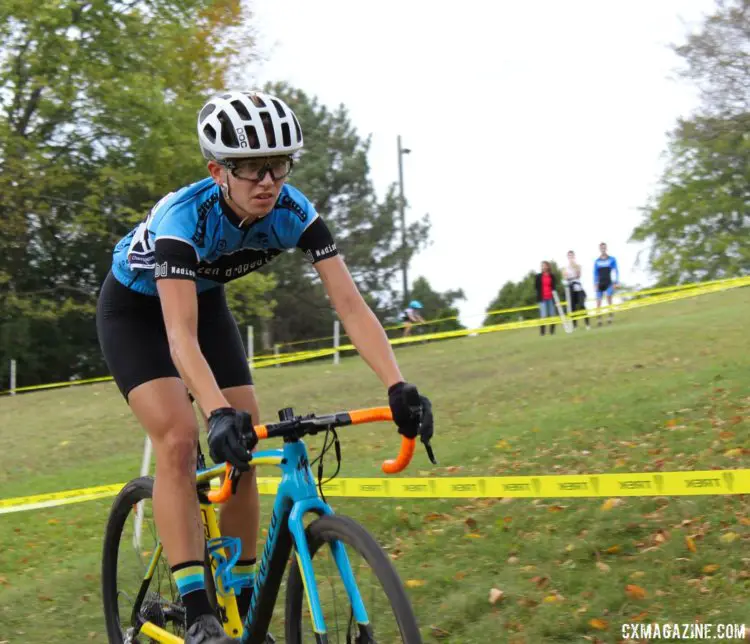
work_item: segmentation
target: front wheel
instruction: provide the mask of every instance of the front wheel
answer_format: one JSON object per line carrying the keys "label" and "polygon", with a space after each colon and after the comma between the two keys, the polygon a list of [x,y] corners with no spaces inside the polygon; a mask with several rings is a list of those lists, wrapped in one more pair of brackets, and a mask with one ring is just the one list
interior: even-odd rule
{"label": "front wheel", "polygon": [[[312,557],[321,606],[327,627],[330,642],[345,642],[349,644],[421,644],[422,640],[410,602],[399,577],[389,558],[366,530],[352,519],[341,516],[326,516],[313,521],[306,529],[307,542]],[[325,641],[314,633],[299,567],[295,558],[290,571],[286,593],[286,640],[288,644],[311,644]],[[359,591],[370,621],[366,627],[356,624],[348,596],[330,548],[321,548],[325,544],[330,545],[337,541],[344,544]]]}

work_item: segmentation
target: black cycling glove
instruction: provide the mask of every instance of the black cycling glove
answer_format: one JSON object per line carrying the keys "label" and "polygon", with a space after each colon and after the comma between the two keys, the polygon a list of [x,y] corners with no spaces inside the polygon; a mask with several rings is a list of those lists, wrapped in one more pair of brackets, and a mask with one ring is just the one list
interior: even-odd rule
{"label": "black cycling glove", "polygon": [[208,418],[208,442],[211,459],[216,463],[228,462],[239,470],[244,471],[249,469],[248,461],[253,457],[251,453],[259,441],[253,427],[250,414],[227,407],[214,410]]}
{"label": "black cycling glove", "polygon": [[431,402],[428,398],[419,394],[416,386],[404,382],[400,382],[388,388],[389,404],[394,421],[398,428],[399,433],[409,438],[416,438],[418,434],[422,442],[428,446],[433,436],[434,426]]}

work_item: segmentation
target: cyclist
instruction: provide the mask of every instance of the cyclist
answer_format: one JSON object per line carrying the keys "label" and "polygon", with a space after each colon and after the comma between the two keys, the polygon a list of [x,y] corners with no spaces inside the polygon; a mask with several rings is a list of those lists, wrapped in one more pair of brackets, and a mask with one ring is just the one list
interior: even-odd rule
{"label": "cyclist", "polygon": [[[607,250],[607,244],[603,242],[600,245],[600,256],[595,260],[594,267],[594,284],[596,289],[597,311],[597,316],[601,307],[603,296],[606,295],[608,307],[611,307],[613,298],[614,290],[619,287],[619,279],[620,275],[616,260],[614,257],[608,255]],[[611,324],[613,320],[613,312],[610,308],[608,324]],[[601,318],[599,317],[598,326],[602,326]],[[612,275],[613,271],[616,275],[615,279]]]}
{"label": "cyclist", "polygon": [[[195,486],[198,429],[191,398],[197,402],[207,424],[210,455],[216,463],[227,461],[244,471],[258,439],[252,427],[260,414],[239,331],[228,308],[223,284],[256,270],[287,249],[300,248],[316,269],[354,345],[387,389],[389,402],[399,433],[428,442],[432,435],[431,402],[404,381],[382,327],[359,293],[322,218],[302,192],[286,183],[293,166],[293,155],[303,147],[302,129],[294,113],[281,99],[259,92],[230,91],[212,97],[199,112],[197,126],[199,144],[211,176],[166,195],[154,206],[147,218],[115,246],[111,270],[103,283],[97,307],[97,332],[107,365],[130,408],[148,434],[154,446],[156,469],[153,503],[156,525],[186,610],[186,644],[216,644],[230,642],[210,606],[204,583],[204,541]],[[236,494],[221,508],[220,527],[222,534],[242,539],[241,558],[234,572],[246,579],[238,603],[243,619],[249,607],[259,525],[259,498],[253,469],[241,478]]]}
{"label": "cyclist", "polygon": [[403,337],[409,336],[414,323],[422,323],[425,321],[419,312],[424,308],[421,302],[417,300],[412,300],[402,314],[401,319],[404,323],[404,330]]}

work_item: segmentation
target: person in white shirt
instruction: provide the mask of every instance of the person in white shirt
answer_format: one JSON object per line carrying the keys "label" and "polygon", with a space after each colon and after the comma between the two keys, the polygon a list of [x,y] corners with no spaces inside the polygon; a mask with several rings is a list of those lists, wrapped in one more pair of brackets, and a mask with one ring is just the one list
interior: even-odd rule
{"label": "person in white shirt", "polygon": [[[577,263],[574,251],[570,250],[567,254],[568,259],[568,263],[563,269],[563,283],[569,290],[569,297],[570,299],[569,310],[572,314],[580,310],[586,311],[585,301],[586,295],[581,282],[581,266]],[[590,320],[586,313],[583,317],[586,325],[586,329],[590,330]],[[577,329],[577,323],[578,317],[573,317],[573,324]]]}

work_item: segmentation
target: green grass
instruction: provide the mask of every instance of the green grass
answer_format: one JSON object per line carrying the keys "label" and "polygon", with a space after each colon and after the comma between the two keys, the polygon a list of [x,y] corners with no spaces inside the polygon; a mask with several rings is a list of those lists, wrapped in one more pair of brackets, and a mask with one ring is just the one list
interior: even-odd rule
{"label": "green grass", "polygon": [[[612,327],[540,338],[535,330],[508,332],[399,349],[397,355],[405,375],[433,399],[437,424],[435,447],[441,466],[433,469],[421,451],[407,475],[534,474],[734,468],[749,467],[750,356],[747,335],[748,288],[621,314]],[[412,581],[410,591],[426,640],[456,643],[618,641],[621,623],[634,621],[727,623],[747,621],[750,574],[750,501],[736,497],[627,498],[610,510],[603,509],[603,499],[394,500],[332,499],[337,510],[363,522],[389,550],[403,579]],[[0,642],[105,641],[99,591],[100,548],[110,500],[0,516]],[[0,443],[3,447],[0,498],[124,481],[138,474],[144,436],[113,385],[104,384],[0,399]],[[351,357],[337,367],[323,363],[260,370],[255,373],[265,422],[274,420],[277,408],[293,405],[297,411],[327,411],[385,404],[382,388],[363,362]],[[373,425],[343,431],[344,476],[377,476],[380,462],[395,452],[399,440],[390,426]],[[503,598],[492,606],[487,599],[491,588],[502,590]],[[687,536],[692,537],[696,552],[687,549]],[[284,627],[276,622],[274,632],[281,636]]]}

